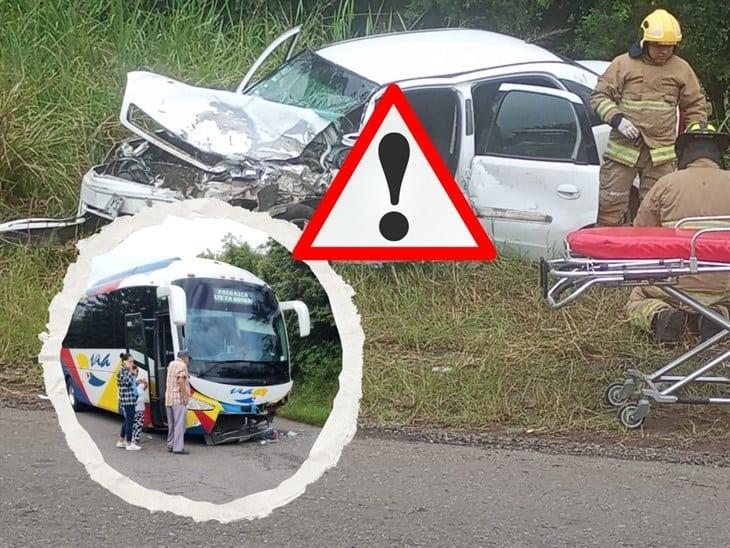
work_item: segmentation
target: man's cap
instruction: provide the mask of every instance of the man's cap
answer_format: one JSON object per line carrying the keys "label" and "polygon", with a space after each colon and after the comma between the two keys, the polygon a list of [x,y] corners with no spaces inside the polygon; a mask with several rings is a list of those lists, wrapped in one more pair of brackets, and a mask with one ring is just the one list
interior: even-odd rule
{"label": "man's cap", "polygon": [[186,348],[182,348],[177,354],[177,356],[178,358],[191,357],[190,354],[189,350]]}

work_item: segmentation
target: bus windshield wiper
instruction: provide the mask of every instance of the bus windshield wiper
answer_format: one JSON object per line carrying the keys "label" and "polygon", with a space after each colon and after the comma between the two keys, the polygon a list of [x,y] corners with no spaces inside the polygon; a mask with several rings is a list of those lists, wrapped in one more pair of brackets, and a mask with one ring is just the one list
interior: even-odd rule
{"label": "bus windshield wiper", "polygon": [[207,368],[203,371],[198,374],[199,377],[204,377],[216,369],[225,362],[206,362],[213,365]]}
{"label": "bus windshield wiper", "polygon": [[212,372],[220,366],[225,364],[236,363],[254,363],[247,360],[216,360],[212,361],[205,362],[212,365],[197,375],[200,377],[204,377],[208,375],[208,374]]}
{"label": "bus windshield wiper", "polygon": [[226,364],[238,363],[246,365],[252,364],[256,364],[277,365],[282,362],[271,361],[257,360],[245,360],[238,359],[234,360],[221,360],[207,361],[206,363],[212,365],[197,375],[200,377],[204,377],[215,370],[220,366]]}

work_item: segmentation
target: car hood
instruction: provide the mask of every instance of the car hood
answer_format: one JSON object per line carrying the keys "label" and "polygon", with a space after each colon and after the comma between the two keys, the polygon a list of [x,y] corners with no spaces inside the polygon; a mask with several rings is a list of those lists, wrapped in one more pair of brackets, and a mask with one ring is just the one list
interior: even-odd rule
{"label": "car hood", "polygon": [[[250,160],[288,160],[300,156],[307,145],[332,122],[309,109],[267,101],[261,98],[233,92],[192,86],[155,73],[140,71],[128,72],[120,120],[125,126],[151,142],[155,142],[153,132],[138,124],[132,117],[132,106],[141,111],[168,132],[201,152],[215,155],[234,163]],[[188,160],[185,154],[177,154],[184,160]]]}

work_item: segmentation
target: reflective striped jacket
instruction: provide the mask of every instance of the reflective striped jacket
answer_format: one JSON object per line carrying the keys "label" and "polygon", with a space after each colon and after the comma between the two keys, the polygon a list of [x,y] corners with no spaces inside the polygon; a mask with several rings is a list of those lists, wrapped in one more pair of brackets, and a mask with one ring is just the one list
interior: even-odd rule
{"label": "reflective striped jacket", "polygon": [[[621,113],[639,129],[643,141],[649,148],[653,165],[660,165],[676,160],[674,148],[678,118],[677,107],[683,112],[687,124],[707,120],[707,103],[699,81],[689,64],[675,54],[663,65],[656,64],[645,55],[635,59],[626,53],[615,58],[606,71],[599,79],[591,98],[591,105],[607,124],[615,114]],[[613,128],[604,156],[625,165],[634,166],[639,158],[642,143],[630,141]]]}
{"label": "reflective striped jacket", "polygon": [[[634,226],[673,226],[681,219],[691,217],[730,216],[730,171],[723,170],[710,159],[700,158],[689,164],[687,168],[673,172],[660,178],[645,195],[634,219]],[[712,274],[699,276],[684,276],[679,278],[678,286],[682,289],[712,293],[730,292],[730,274]],[[730,223],[722,220],[691,221],[682,226],[689,229],[720,227],[727,227]]]}

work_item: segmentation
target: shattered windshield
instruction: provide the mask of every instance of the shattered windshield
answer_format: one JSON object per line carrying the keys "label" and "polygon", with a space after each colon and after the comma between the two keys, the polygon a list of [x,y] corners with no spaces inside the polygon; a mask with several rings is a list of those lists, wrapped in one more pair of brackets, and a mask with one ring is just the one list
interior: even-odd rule
{"label": "shattered windshield", "polygon": [[309,51],[304,51],[258,83],[247,93],[270,101],[313,110],[323,117],[331,121],[338,120],[356,108],[363,105],[371,93],[378,88],[376,84],[342,68]]}

